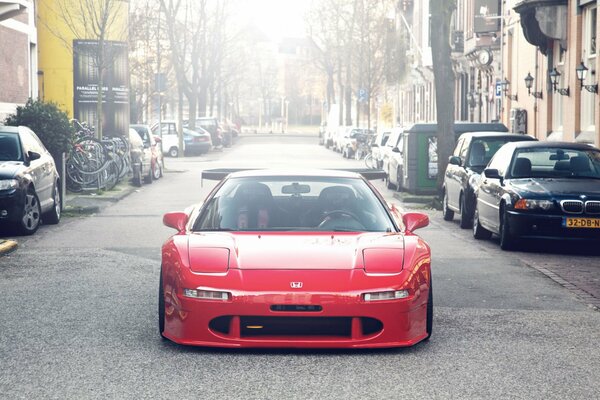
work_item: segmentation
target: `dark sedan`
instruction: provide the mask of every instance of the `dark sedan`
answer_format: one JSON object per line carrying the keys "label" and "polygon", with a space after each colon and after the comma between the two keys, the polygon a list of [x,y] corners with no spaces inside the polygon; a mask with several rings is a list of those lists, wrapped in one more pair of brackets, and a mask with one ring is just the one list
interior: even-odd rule
{"label": "dark sedan", "polygon": [[443,192],[443,205],[442,210],[444,220],[449,221],[453,219],[455,212],[460,215],[460,228],[467,228],[471,227],[475,203],[474,186],[478,180],[481,173],[498,150],[506,143],[520,141],[535,141],[533,137],[521,134],[513,134],[493,132],[472,132],[462,134],[458,140],[453,154],[450,158],[444,175]]}
{"label": "dark sedan", "polygon": [[14,227],[21,233],[27,235],[35,233],[43,219],[44,223],[57,224],[60,219],[62,206],[59,176],[53,159],[34,132],[25,127],[16,127],[0,126],[0,226]]}
{"label": "dark sedan", "polygon": [[501,248],[506,250],[512,249],[520,240],[525,238],[594,240],[600,244],[600,150],[585,144],[558,142],[518,142],[504,145],[496,154],[482,174],[477,191],[477,203],[473,220],[473,234],[476,239],[488,239],[493,233],[499,235]]}
{"label": "dark sedan", "polygon": [[194,131],[184,128],[183,127],[185,155],[200,155],[209,152],[212,146],[211,136],[209,132],[204,129],[200,127],[196,127]]}

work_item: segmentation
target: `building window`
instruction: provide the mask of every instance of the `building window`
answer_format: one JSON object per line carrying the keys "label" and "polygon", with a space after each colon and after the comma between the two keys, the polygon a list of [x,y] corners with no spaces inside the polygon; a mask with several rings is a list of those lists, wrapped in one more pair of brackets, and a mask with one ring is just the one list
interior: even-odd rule
{"label": "building window", "polygon": [[[583,36],[582,40],[583,46],[582,53],[582,57],[586,65],[591,66],[593,70],[596,63],[596,55],[597,51],[596,47],[597,27],[597,6],[593,5],[584,9],[584,26],[582,32]],[[584,90],[581,93],[581,118],[580,122],[581,126],[581,131],[595,131],[595,94]],[[597,80],[596,76],[592,74],[588,74],[587,82],[583,84],[589,84],[593,81]]]}

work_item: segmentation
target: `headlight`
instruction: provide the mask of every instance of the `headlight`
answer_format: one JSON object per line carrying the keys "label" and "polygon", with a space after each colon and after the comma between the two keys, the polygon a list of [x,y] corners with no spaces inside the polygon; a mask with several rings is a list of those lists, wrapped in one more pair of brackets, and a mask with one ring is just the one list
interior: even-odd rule
{"label": "headlight", "polygon": [[390,300],[401,299],[405,298],[409,296],[409,290],[398,290],[396,291],[385,291],[381,292],[363,293],[362,297],[364,301],[375,301]]}
{"label": "headlight", "polygon": [[212,291],[196,289],[189,289],[185,288],[183,291],[183,296],[192,298],[209,300],[213,300],[228,301],[231,297],[231,293],[227,292],[216,291]]}
{"label": "headlight", "polygon": [[9,190],[16,189],[18,186],[18,181],[14,179],[11,179],[7,180],[0,180],[0,190]]}
{"label": "headlight", "polygon": [[526,210],[533,210],[537,209],[548,210],[553,209],[554,205],[553,201],[549,200],[541,200],[523,199],[519,199],[515,204],[515,209]]}

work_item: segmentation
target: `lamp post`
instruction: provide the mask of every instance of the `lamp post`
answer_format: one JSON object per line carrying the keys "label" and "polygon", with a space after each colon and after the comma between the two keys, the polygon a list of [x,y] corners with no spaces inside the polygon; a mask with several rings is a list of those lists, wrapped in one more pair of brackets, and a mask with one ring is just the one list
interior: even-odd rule
{"label": "lamp post", "polygon": [[569,96],[570,95],[570,91],[569,87],[565,88],[558,88],[558,86],[560,82],[560,78],[562,74],[555,68],[553,68],[553,69],[549,74],[553,88],[554,92],[558,92],[561,95],[565,96]]}
{"label": "lamp post", "polygon": [[505,96],[514,101],[518,101],[518,95],[516,94],[513,95],[509,93],[510,80],[509,82],[508,79],[504,78],[500,83],[502,87],[502,90]]}
{"label": "lamp post", "polygon": [[[598,92],[598,84],[586,85],[585,86],[584,82],[587,76],[588,70],[583,61],[582,61],[578,67],[577,66],[576,71],[577,77],[580,82],[580,91],[584,89],[584,88],[589,92],[597,94]],[[592,71],[592,74],[594,74],[594,71]]]}
{"label": "lamp post", "polygon": [[534,89],[533,93],[531,90],[533,87],[534,79],[532,75],[528,72],[528,75],[524,78],[526,87],[528,89],[528,93],[529,95],[534,97],[535,98],[541,99],[543,98],[543,94],[541,91],[537,92]]}

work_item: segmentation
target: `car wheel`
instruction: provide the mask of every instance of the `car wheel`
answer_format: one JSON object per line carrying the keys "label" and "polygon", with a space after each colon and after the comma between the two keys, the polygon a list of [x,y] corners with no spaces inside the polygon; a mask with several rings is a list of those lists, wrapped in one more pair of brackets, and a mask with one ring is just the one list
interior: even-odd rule
{"label": "car wheel", "polygon": [[393,190],[395,189],[395,185],[391,182],[389,177],[389,173],[387,174],[386,175],[385,181],[386,183],[386,187],[391,190]]}
{"label": "car wheel", "polygon": [[177,147],[171,147],[169,150],[169,156],[175,158],[179,156],[179,151]]}
{"label": "car wheel", "polygon": [[429,340],[432,334],[433,316],[433,298],[432,291],[433,293],[432,286],[431,282],[430,280],[430,285],[428,298],[427,309],[426,329],[427,335],[425,339],[424,338],[425,341]]}
{"label": "car wheel", "polygon": [[32,235],[38,230],[41,220],[41,208],[38,197],[33,188],[29,188],[25,196],[25,201],[23,207],[22,216],[20,220],[19,227],[20,232],[25,235]]}
{"label": "car wheel", "polygon": [[400,166],[397,171],[397,176],[396,181],[397,181],[396,185],[396,189],[398,192],[402,191],[403,186],[402,184],[403,170]]}
{"label": "car wheel", "polygon": [[133,184],[134,186],[141,187],[142,185],[143,179],[142,177],[143,173],[141,165],[140,168],[137,172],[134,172],[133,180]]}
{"label": "car wheel", "polygon": [[464,194],[461,194],[460,201],[460,207],[461,211],[460,218],[460,228],[465,229],[471,228],[472,220],[473,220],[471,216],[469,214],[467,210],[465,196]]}
{"label": "car wheel", "polygon": [[500,246],[502,250],[512,250],[515,244],[514,237],[510,232],[510,228],[508,219],[508,215],[503,209],[501,214],[500,229]]}
{"label": "car wheel", "polygon": [[162,172],[160,162],[157,161],[154,165],[154,167],[152,170],[153,178],[154,180],[158,180],[162,175]]}
{"label": "car wheel", "polygon": [[448,191],[444,190],[443,200],[442,203],[442,207],[443,219],[446,221],[452,221],[454,217],[454,211],[450,210],[448,206],[448,197],[447,192]]}
{"label": "car wheel", "polygon": [[54,187],[53,192],[53,205],[51,210],[46,213],[43,217],[44,223],[53,224],[58,224],[60,220],[62,207],[62,201],[61,196],[60,189],[57,182]]}
{"label": "car wheel", "polygon": [[151,166],[148,171],[148,174],[144,176],[144,183],[149,184],[151,184],[153,181],[153,169]]}
{"label": "car wheel", "polygon": [[159,287],[158,311],[158,317],[159,333],[162,339],[166,339],[164,335],[165,323],[165,310],[164,291],[163,286],[162,267],[160,272]]}
{"label": "car wheel", "polygon": [[473,220],[472,224],[473,236],[475,239],[482,240],[486,240],[491,238],[492,234],[493,233],[484,228],[480,225],[478,209],[476,208],[475,208],[473,216]]}

